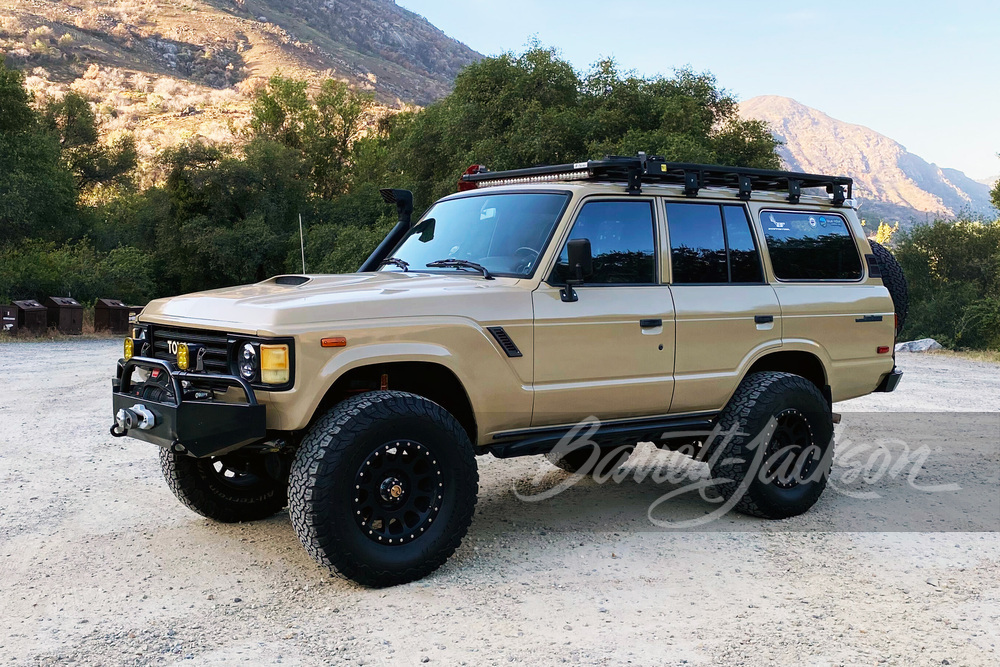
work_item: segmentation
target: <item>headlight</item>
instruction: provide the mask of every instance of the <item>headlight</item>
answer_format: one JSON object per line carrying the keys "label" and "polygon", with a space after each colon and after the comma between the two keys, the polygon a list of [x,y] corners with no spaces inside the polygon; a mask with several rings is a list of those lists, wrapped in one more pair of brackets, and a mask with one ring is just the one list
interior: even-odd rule
{"label": "headlight", "polygon": [[246,380],[251,381],[255,378],[257,373],[258,357],[256,349],[252,343],[245,343],[241,348],[238,361],[241,376]]}
{"label": "headlight", "polygon": [[290,358],[288,345],[275,345],[261,344],[260,349],[260,357],[261,379],[263,383],[278,385],[287,383],[290,378]]}
{"label": "headlight", "polygon": [[133,357],[134,353],[134,343],[132,338],[126,338],[124,341],[124,348],[123,352],[124,358],[127,361]]}

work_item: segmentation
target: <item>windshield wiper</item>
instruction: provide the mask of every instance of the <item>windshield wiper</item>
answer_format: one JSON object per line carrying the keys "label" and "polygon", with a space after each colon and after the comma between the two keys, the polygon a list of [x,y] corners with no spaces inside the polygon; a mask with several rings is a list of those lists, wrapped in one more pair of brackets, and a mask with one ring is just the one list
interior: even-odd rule
{"label": "windshield wiper", "polygon": [[425,265],[430,268],[450,268],[475,270],[481,272],[486,280],[493,280],[494,278],[487,268],[477,263],[468,260],[451,258],[449,259],[436,260]]}
{"label": "windshield wiper", "polygon": [[392,265],[401,268],[403,272],[407,272],[409,268],[409,263],[401,259],[394,257],[389,257],[381,261],[380,268],[387,265]]}

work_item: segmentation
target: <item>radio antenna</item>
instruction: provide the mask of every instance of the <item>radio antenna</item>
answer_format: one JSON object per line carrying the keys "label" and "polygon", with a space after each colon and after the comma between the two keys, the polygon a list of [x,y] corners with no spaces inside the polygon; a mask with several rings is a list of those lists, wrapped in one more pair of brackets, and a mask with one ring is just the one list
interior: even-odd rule
{"label": "radio antenna", "polygon": [[303,232],[302,217],[300,212],[298,216],[299,220],[300,242],[301,253],[302,269],[302,273],[305,274],[306,272],[306,268],[304,248],[304,236]]}

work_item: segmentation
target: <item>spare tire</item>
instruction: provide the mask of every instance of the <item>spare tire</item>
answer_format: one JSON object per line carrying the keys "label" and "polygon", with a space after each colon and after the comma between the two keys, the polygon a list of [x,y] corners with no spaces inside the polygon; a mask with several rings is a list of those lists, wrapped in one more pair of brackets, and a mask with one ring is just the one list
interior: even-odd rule
{"label": "spare tire", "polygon": [[884,285],[888,290],[892,299],[896,316],[896,334],[898,335],[903,327],[907,316],[909,299],[907,282],[902,268],[890,251],[879,243],[874,241],[870,241],[870,246],[880,268]]}

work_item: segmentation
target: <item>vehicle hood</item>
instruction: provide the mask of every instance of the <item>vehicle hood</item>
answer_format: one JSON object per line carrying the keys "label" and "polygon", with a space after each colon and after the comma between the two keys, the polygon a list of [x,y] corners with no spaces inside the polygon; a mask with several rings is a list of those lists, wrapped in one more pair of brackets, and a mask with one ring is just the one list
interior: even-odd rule
{"label": "vehicle hood", "polygon": [[454,275],[397,272],[393,271],[336,275],[279,276],[256,284],[200,292],[151,301],[140,315],[141,321],[199,328],[224,328],[238,333],[275,332],[283,328],[330,322],[435,315],[440,316],[463,315],[480,310],[485,300],[490,301],[496,296],[525,292],[516,287],[520,280],[508,278],[484,279],[478,275],[458,273]]}

